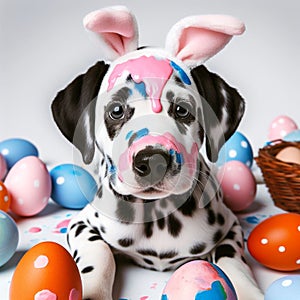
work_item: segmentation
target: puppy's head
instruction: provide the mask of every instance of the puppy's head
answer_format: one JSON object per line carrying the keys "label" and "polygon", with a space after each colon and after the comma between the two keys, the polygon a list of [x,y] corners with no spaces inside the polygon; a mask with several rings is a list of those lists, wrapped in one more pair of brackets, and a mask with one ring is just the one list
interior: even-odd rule
{"label": "puppy's head", "polygon": [[90,164],[99,150],[103,155],[107,170],[105,174],[111,186],[117,193],[125,195],[131,194],[146,199],[160,198],[172,194],[181,194],[191,189],[201,170],[200,159],[200,149],[205,140],[207,156],[212,161],[216,160],[220,148],[236,129],[244,111],[244,102],[236,90],[230,87],[218,76],[208,71],[201,63],[223,48],[233,35],[242,33],[244,25],[231,17],[219,16],[207,16],[187,18],[174,25],[168,35],[165,49],[148,48],[137,50],[137,29],[134,17],[123,7],[116,7],[92,13],[85,18],[85,26],[96,35],[112,63],[99,62],[77,78],[57,95],[52,105],[52,109],[55,121],[63,133],[81,152],[85,163]]}

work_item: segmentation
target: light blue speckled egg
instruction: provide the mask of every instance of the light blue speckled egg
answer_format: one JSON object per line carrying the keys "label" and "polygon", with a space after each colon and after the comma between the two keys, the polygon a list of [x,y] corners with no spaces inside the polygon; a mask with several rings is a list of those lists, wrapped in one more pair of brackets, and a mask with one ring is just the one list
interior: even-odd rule
{"label": "light blue speckled egg", "polygon": [[3,211],[0,210],[0,267],[6,263],[12,257],[16,250],[18,243],[19,239],[19,235],[17,226],[14,220],[7,214]]}
{"label": "light blue speckled egg", "polygon": [[93,177],[87,171],[80,167],[76,165],[70,164],[63,164],[55,167],[50,171],[50,175],[52,180],[52,191],[51,198],[58,204],[66,208],[75,209],[81,209],[94,199],[94,197],[97,191],[97,184]]}
{"label": "light blue speckled egg", "polygon": [[300,275],[290,275],[281,278],[273,282],[268,288],[265,293],[265,300],[281,300],[285,299],[292,300],[296,300],[300,299]]}
{"label": "light blue speckled egg", "polygon": [[296,142],[300,141],[300,130],[295,130],[289,133],[285,136],[284,136],[283,140],[285,141],[292,142]]}
{"label": "light blue speckled egg", "polygon": [[23,158],[29,156],[34,156],[38,157],[39,155],[37,148],[29,141],[24,139],[18,138],[11,138],[13,139],[8,139],[1,142],[0,143],[0,152],[3,156],[6,162],[8,170],[18,161]]}
{"label": "light blue speckled egg", "polygon": [[253,151],[250,143],[246,136],[240,132],[237,131],[232,135],[219,151],[219,157],[217,163],[218,167],[226,163],[227,162],[234,160],[240,161],[246,165],[250,168],[252,166],[253,160]]}

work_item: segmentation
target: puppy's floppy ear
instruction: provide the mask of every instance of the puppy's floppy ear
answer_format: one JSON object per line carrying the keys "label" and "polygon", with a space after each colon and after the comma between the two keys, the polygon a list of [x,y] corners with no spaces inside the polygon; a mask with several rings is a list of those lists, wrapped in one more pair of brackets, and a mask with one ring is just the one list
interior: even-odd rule
{"label": "puppy's floppy ear", "polygon": [[95,101],[93,101],[99,92],[100,86],[109,66],[103,62],[98,62],[85,73],[76,78],[64,89],[59,92],[55,98],[51,106],[54,119],[57,125],[66,138],[72,143],[81,151],[84,162],[88,164],[92,161],[94,154],[94,132],[95,110]]}
{"label": "puppy's floppy ear", "polygon": [[191,70],[191,74],[197,87],[198,91],[202,97],[202,101],[206,141],[206,149],[207,155],[211,162],[215,162],[218,158],[218,153],[223,144],[227,141],[237,128],[244,113],[245,107],[244,101],[236,89],[231,87],[221,78],[216,74],[210,72],[202,65],[201,65]]}

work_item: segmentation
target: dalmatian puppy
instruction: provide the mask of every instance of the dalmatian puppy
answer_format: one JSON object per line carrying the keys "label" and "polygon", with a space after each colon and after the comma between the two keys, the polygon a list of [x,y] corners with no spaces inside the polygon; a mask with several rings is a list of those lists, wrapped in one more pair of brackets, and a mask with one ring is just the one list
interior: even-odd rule
{"label": "dalmatian puppy", "polygon": [[[84,25],[100,45],[106,61],[99,61],[85,73],[79,76],[57,95],[52,104],[54,119],[64,136],[80,150],[84,162],[92,171],[99,185],[95,200],[83,209],[70,223],[67,238],[70,249],[81,273],[84,299],[111,300],[115,271],[114,254],[122,254],[144,268],[160,271],[173,270],[191,260],[202,259],[215,263],[229,276],[237,292],[238,298],[244,300],[263,300],[263,295],[257,286],[243,256],[243,233],[236,216],[224,205],[220,188],[212,173],[206,160],[216,162],[220,148],[236,129],[244,112],[244,101],[238,92],[217,75],[207,70],[203,63],[222,49],[234,35],[243,34],[244,24],[231,16],[213,15],[187,17],[173,26],[167,36],[165,49],[148,47],[138,48],[138,32],[135,18],[126,7],[112,7],[90,13],[84,20]],[[207,159],[200,153],[203,145],[206,150]]]}

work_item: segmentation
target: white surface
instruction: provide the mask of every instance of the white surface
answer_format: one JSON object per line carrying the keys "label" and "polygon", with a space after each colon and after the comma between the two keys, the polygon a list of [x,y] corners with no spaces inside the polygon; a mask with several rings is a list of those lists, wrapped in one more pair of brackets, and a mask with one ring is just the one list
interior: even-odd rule
{"label": "white surface", "polygon": [[[60,163],[73,162],[73,151],[71,145],[64,139],[53,123],[50,111],[50,104],[56,93],[76,76],[100,59],[99,52],[89,40],[82,26],[82,18],[90,11],[113,4],[125,4],[136,14],[140,30],[140,45],[163,46],[166,35],[171,26],[181,18],[192,14],[225,13],[238,17],[246,23],[247,30],[243,36],[234,38],[223,51],[207,63],[208,67],[222,76],[229,83],[237,87],[247,102],[247,110],[239,130],[246,134],[254,147],[255,154],[266,140],[268,127],[272,119],[281,114],[287,114],[300,124],[298,97],[300,70],[300,22],[299,13],[300,3],[295,0],[278,1],[266,0],[239,1],[235,0],[219,1],[215,0],[155,1],[107,1],[52,0],[45,1],[25,0],[0,0],[0,140],[13,137],[21,137],[31,140],[39,148],[42,159],[50,166]],[[64,244],[63,235],[53,233],[56,224],[65,218],[71,212],[59,210],[54,206],[50,206],[40,217],[18,220],[21,232],[21,240],[18,251],[13,260],[0,270],[0,281],[1,299],[7,300],[9,280],[17,261],[21,254],[39,240],[52,238]],[[125,267],[126,276],[119,276],[115,297],[132,297],[129,299],[158,299],[168,274],[148,271],[132,267]],[[261,187],[256,202],[247,213],[261,216],[269,214],[273,210],[271,201],[265,189]],[[268,271],[251,260],[255,274],[264,290],[275,279],[286,274]],[[28,229],[37,222],[44,227],[43,234],[28,234]],[[58,221],[49,223],[53,218]]]}

